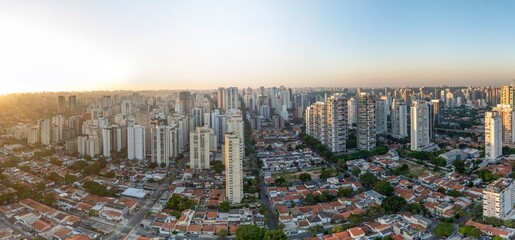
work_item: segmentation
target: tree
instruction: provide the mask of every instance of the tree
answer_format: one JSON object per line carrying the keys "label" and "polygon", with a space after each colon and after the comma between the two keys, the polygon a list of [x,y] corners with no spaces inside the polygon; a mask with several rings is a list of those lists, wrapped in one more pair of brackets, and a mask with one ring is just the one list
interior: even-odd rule
{"label": "tree", "polygon": [[218,173],[222,173],[225,169],[225,165],[219,160],[213,162],[213,170]]}
{"label": "tree", "polygon": [[333,227],[331,231],[334,233],[342,232],[346,230],[344,226],[342,225],[337,225]]}
{"label": "tree", "polygon": [[454,231],[454,227],[451,223],[441,222],[437,224],[437,225],[433,231],[433,234],[440,237],[447,237],[453,233]]}
{"label": "tree", "polygon": [[364,187],[368,189],[372,187],[378,180],[375,176],[375,175],[369,172],[367,172],[359,176],[359,179],[361,183],[362,183]]}
{"label": "tree", "polygon": [[462,193],[456,190],[452,189],[452,190],[447,191],[447,195],[454,197],[458,197],[462,196]]}
{"label": "tree", "polygon": [[160,168],[165,168],[166,167],[166,163],[162,162],[160,165]]}
{"label": "tree", "polygon": [[87,161],[92,161],[92,157],[90,155],[86,154],[82,157]]}
{"label": "tree", "polygon": [[357,178],[361,172],[362,171],[358,168],[353,168],[351,171],[352,175],[356,176]]}
{"label": "tree", "polygon": [[220,210],[218,211],[225,212],[229,212],[229,211],[231,208],[230,202],[229,201],[225,201],[221,203],[220,202],[218,209]]}
{"label": "tree", "polygon": [[354,225],[360,224],[363,219],[363,216],[360,214],[352,214],[350,215],[348,220]]}
{"label": "tree", "polygon": [[350,188],[340,188],[338,191],[338,195],[336,196],[341,197],[351,197],[353,192],[354,191]]}
{"label": "tree", "polygon": [[174,194],[168,201],[165,206],[169,209],[179,211],[183,211],[187,209],[192,209],[195,205],[195,203],[190,199],[181,197],[180,195],[176,194]]}
{"label": "tree", "polygon": [[316,203],[316,202],[312,194],[310,193],[308,193],[303,200],[303,203],[306,205],[312,205]]}
{"label": "tree", "polygon": [[373,189],[379,193],[384,194],[382,195],[388,196],[392,195],[394,191],[394,188],[388,182],[384,181],[379,181],[374,184]]}
{"label": "tree", "polygon": [[236,229],[236,239],[239,240],[259,240],[264,239],[266,233],[266,229],[261,228],[255,225],[242,225]]}
{"label": "tree", "polygon": [[414,214],[420,214],[425,215],[427,211],[427,210],[422,204],[416,203],[415,202],[413,203],[408,204],[408,208],[411,213]]}
{"label": "tree", "polygon": [[455,171],[460,173],[464,173],[465,171],[465,162],[461,160],[456,160],[452,163]]}
{"label": "tree", "polygon": [[276,178],[274,182],[276,186],[280,186],[281,187],[285,186],[286,180],[284,178],[280,177]]}
{"label": "tree", "polygon": [[75,182],[76,178],[75,176],[68,173],[67,173],[64,178],[64,181],[67,183],[71,183]]}
{"label": "tree", "polygon": [[303,182],[311,181],[311,175],[308,173],[301,173],[299,176],[299,180],[301,180]]}
{"label": "tree", "polygon": [[459,233],[464,236],[476,239],[482,234],[480,230],[472,226],[460,226],[458,230]]}
{"label": "tree", "polygon": [[268,230],[265,234],[265,240],[286,240],[288,239],[284,231],[280,230]]}
{"label": "tree", "polygon": [[336,175],[336,170],[332,168],[326,168],[328,169],[323,169],[321,172],[319,177],[322,179],[326,179],[335,175]]}
{"label": "tree", "polygon": [[223,239],[225,239],[228,235],[229,234],[227,230],[223,229],[219,231],[216,233],[217,236]]}
{"label": "tree", "polygon": [[407,203],[405,199],[394,195],[395,196],[389,196],[382,200],[381,206],[386,212],[391,213],[396,213],[403,209],[405,207]]}
{"label": "tree", "polygon": [[148,167],[152,169],[156,168],[158,166],[156,162],[150,162]]}

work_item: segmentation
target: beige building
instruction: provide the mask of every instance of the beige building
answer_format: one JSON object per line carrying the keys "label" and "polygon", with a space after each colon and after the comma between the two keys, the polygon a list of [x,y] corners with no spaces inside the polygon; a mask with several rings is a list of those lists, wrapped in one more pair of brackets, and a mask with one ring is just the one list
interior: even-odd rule
{"label": "beige building", "polygon": [[514,106],[514,93],[515,89],[510,85],[506,85],[508,86],[504,86],[501,88],[500,97],[500,104],[506,104],[512,106]]}
{"label": "beige building", "polygon": [[194,169],[210,169],[210,156],[211,152],[215,152],[217,147],[216,136],[213,129],[206,126],[201,127],[197,127],[195,131],[190,131],[190,167]]}
{"label": "beige building", "polygon": [[515,187],[514,189],[513,179],[501,178],[492,183],[486,188],[483,191],[483,216],[488,217],[493,217],[503,219],[509,218],[512,213],[514,201]]}
{"label": "beige building", "polygon": [[515,133],[514,135],[515,127],[515,119],[514,108],[508,104],[498,104],[497,106],[492,109],[492,111],[495,111],[499,113],[502,123],[502,142],[505,143],[514,143],[515,141]]}
{"label": "beige building", "polygon": [[243,168],[244,148],[243,139],[240,138],[239,135],[233,132],[228,132],[225,136],[225,141],[224,154],[226,173],[226,194],[228,199],[232,204],[236,204],[241,203],[243,196]]}

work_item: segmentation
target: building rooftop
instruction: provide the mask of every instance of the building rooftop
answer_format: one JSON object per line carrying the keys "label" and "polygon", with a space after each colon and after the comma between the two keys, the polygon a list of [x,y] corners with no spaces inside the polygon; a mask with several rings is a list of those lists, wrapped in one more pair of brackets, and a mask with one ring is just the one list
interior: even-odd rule
{"label": "building rooftop", "polygon": [[513,179],[509,178],[501,178],[488,185],[489,186],[485,188],[486,193],[487,192],[501,193],[502,192],[513,183]]}

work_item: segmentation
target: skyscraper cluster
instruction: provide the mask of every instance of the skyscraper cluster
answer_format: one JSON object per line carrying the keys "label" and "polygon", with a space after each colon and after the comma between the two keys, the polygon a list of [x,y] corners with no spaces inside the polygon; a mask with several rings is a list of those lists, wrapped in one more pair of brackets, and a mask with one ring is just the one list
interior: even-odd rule
{"label": "skyscraper cluster", "polygon": [[317,102],[306,108],[306,134],[307,134],[317,139],[331,151],[336,153],[346,151],[346,143],[348,136],[347,100],[342,94],[336,94],[329,97],[323,102]]}

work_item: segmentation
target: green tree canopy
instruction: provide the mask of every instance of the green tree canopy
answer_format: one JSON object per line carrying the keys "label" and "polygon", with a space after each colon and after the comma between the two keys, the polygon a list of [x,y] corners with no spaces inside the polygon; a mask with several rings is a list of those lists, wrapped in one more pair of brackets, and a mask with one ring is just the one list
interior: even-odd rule
{"label": "green tree canopy", "polygon": [[389,196],[382,200],[381,206],[386,212],[391,213],[396,213],[403,209],[407,204],[406,200],[404,198],[393,195],[394,196]]}
{"label": "green tree canopy", "polygon": [[455,230],[453,225],[451,223],[441,222],[437,224],[437,225],[433,231],[433,234],[440,237],[447,237],[451,235]]}

